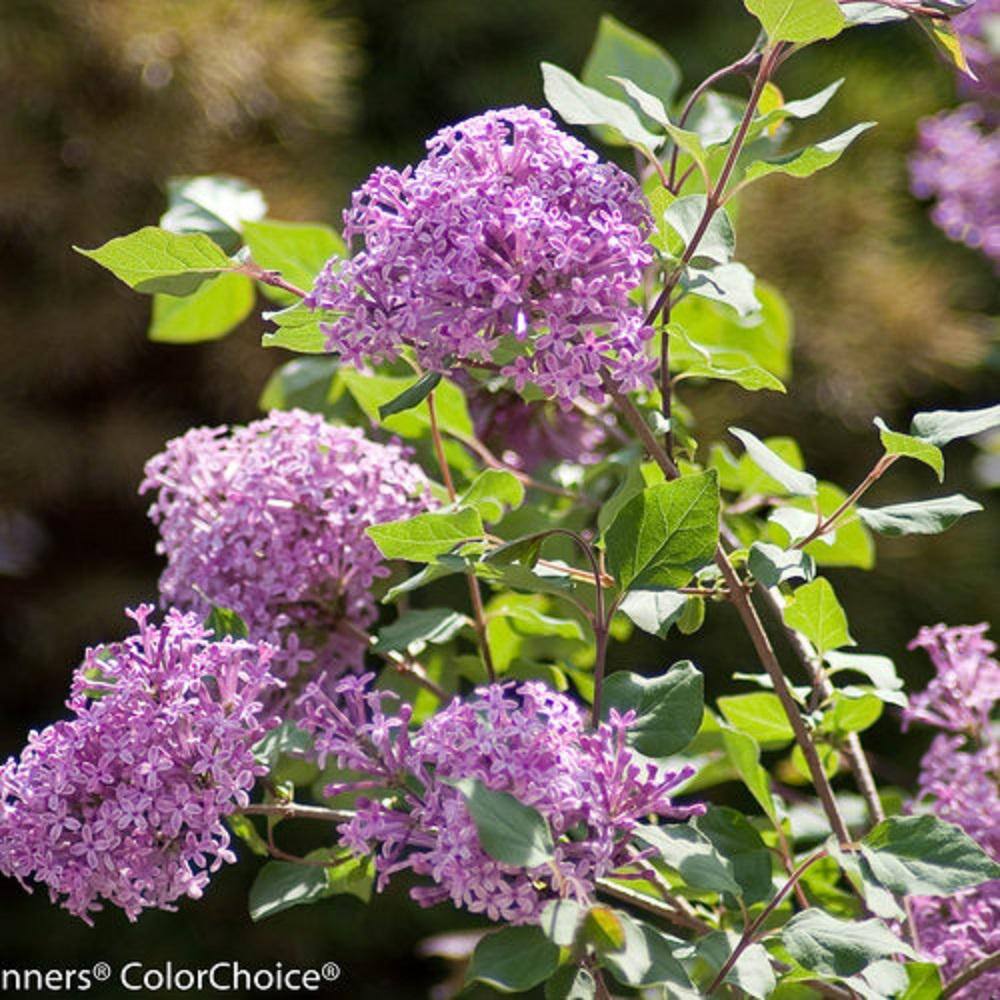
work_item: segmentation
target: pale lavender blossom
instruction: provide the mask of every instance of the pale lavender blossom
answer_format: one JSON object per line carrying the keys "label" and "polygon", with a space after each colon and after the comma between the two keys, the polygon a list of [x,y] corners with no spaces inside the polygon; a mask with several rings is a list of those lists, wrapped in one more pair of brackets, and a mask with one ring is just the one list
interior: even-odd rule
{"label": "pale lavender blossom", "polygon": [[[645,350],[652,333],[641,308],[629,299],[653,256],[646,240],[653,226],[650,211],[636,182],[616,165],[599,162],[596,154],[555,126],[548,111],[517,107],[488,112],[441,130],[427,142],[428,156],[414,168],[378,168],[356,193],[345,215],[345,237],[362,239],[363,247],[350,260],[331,259],[318,279],[307,302],[338,314],[326,327],[328,347],[353,363],[393,359],[408,344],[426,368],[446,370],[463,362],[499,363],[520,390],[528,382],[564,404],[581,395],[601,401],[605,374],[623,391],[649,384],[654,363]],[[509,360],[512,342],[522,353]]]}
{"label": "pale lavender blossom", "polygon": [[[1000,747],[990,717],[1000,694],[1000,667],[991,655],[996,647],[984,637],[985,625],[949,629],[941,625],[923,629],[912,645],[927,649],[938,673],[925,691],[911,697],[908,717],[947,729],[936,737],[921,762],[918,796],[912,807],[931,810],[945,821],[957,824],[995,860],[1000,861]],[[911,902],[921,950],[941,965],[944,980],[951,980],[972,962],[1000,952],[1000,879],[948,897],[912,897]],[[962,1000],[1000,995],[1000,968],[984,974],[953,995]]]}
{"label": "pale lavender blossom", "polygon": [[[633,858],[628,845],[637,824],[652,813],[673,821],[702,813],[703,805],[676,806],[669,793],[694,773],[691,766],[670,772],[630,751],[625,739],[635,713],[616,714],[595,730],[588,730],[583,712],[572,700],[538,682],[495,684],[480,688],[466,700],[456,699],[411,733],[411,707],[401,703],[394,714],[386,710],[395,695],[370,690],[370,677],[342,679],[332,699],[315,685],[303,696],[307,706],[304,725],[312,732],[321,764],[330,758],[360,777],[327,790],[331,795],[346,790],[379,790],[379,796],[358,799],[356,816],[339,828],[341,840],[359,855],[374,854],[380,890],[396,872],[407,870],[431,878],[433,885],[414,888],[410,895],[425,907],[447,900],[494,920],[517,924],[535,921],[549,900],[569,896],[582,900],[592,899],[596,880],[628,865]],[[545,817],[556,841],[554,862],[529,870],[496,861],[483,848],[462,794],[449,781],[475,778],[491,790],[507,792]]]}
{"label": "pale lavender blossom", "polygon": [[152,606],[144,605],[129,613],[139,630],[124,641],[89,649],[74,676],[68,705],[74,716],[31,734],[23,752],[0,767],[0,870],[30,888],[30,881],[47,885],[51,899],[89,923],[104,900],[123,909],[131,921],[147,906],[170,910],[181,896],[200,898],[212,872],[235,859],[223,818],[248,803],[248,793],[264,769],[255,762],[252,748],[275,720],[264,719],[262,699],[277,682],[268,670],[272,647],[230,638],[214,643],[195,615],[170,610],[159,628],[149,623]]}
{"label": "pale lavender blossom", "polygon": [[318,414],[289,409],[242,427],[198,428],[168,443],[165,450],[148,462],[140,492],[157,492],[149,514],[160,530],[158,549],[168,560],[159,584],[163,603],[206,614],[213,604],[231,608],[245,620],[251,638],[265,640],[280,648],[273,669],[293,688],[323,671],[333,675],[362,666],[366,643],[357,635],[376,618],[372,582],[388,573],[377,548],[364,532],[370,525],[414,515],[430,503],[427,480],[402,446],[372,442],[358,429],[331,425]]}

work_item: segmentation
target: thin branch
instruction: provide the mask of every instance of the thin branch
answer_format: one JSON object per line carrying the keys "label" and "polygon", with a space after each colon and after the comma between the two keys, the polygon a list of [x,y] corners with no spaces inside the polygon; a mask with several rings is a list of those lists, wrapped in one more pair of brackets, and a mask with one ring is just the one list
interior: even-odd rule
{"label": "thin branch", "polygon": [[238,812],[247,815],[258,815],[276,817],[283,819],[305,819],[325,822],[338,823],[350,821],[355,815],[353,811],[293,803],[251,803],[239,809]]}
{"label": "thin branch", "polygon": [[253,261],[248,259],[242,263],[240,267],[235,269],[238,273],[242,273],[263,284],[281,289],[301,299],[305,299],[309,293],[285,280],[277,270],[267,269],[261,267]]}
{"label": "thin branch", "polygon": [[1000,952],[987,956],[972,963],[965,968],[953,979],[946,984],[941,995],[942,1000],[953,996],[964,987],[985,973],[1000,966]]}
{"label": "thin branch", "polygon": [[617,884],[605,878],[599,878],[597,882],[598,891],[621,902],[627,903],[676,925],[704,933],[709,933],[713,929],[696,917],[691,917],[667,903],[655,899],[637,891]]}

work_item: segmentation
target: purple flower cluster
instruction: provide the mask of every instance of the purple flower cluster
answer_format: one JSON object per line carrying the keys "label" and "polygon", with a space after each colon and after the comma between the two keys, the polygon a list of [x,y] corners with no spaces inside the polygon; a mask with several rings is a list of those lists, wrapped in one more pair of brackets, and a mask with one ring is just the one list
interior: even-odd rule
{"label": "purple flower cluster", "polygon": [[653,332],[629,297],[653,256],[645,240],[653,227],[650,212],[635,180],[556,127],[548,111],[518,107],[488,112],[442,130],[427,142],[428,156],[414,168],[378,168],[356,193],[345,215],[345,237],[361,237],[365,247],[349,260],[330,260],[307,301],[339,315],[327,327],[328,347],[355,363],[395,358],[404,345],[412,345],[422,365],[443,371],[463,361],[503,363],[496,350],[519,342],[522,351],[501,368],[521,390],[528,381],[565,405],[580,395],[601,401],[605,374],[625,391],[648,383],[654,364],[644,349]]}
{"label": "purple flower cluster", "polygon": [[158,550],[168,558],[159,586],[164,603],[205,613],[215,604],[233,609],[245,620],[252,638],[265,640],[280,648],[273,669],[294,688],[306,668],[311,676],[361,667],[366,643],[357,633],[376,618],[371,583],[388,572],[375,545],[364,533],[368,526],[414,514],[429,505],[428,481],[401,446],[369,442],[359,429],[333,426],[316,413],[280,410],[242,428],[197,428],[172,441],[147,464],[140,491],[157,491],[149,513],[162,532]]}
{"label": "purple flower cluster", "polygon": [[530,473],[546,463],[569,462],[591,464],[599,461],[601,448],[607,438],[607,428],[600,416],[588,417],[575,408],[564,412],[542,402],[526,402],[511,391],[490,392],[480,388],[467,397],[477,437],[501,456],[503,462]]}
{"label": "purple flower cluster", "polygon": [[[1000,746],[989,717],[1000,695],[1000,665],[992,656],[996,646],[984,638],[985,625],[948,629],[941,625],[923,629],[912,645],[927,649],[938,673],[925,691],[912,697],[906,721],[917,719],[947,730],[936,736],[922,761],[917,804],[928,806],[942,819],[960,826],[994,859],[1000,861]],[[911,901],[921,949],[941,965],[945,980],[950,980],[972,962],[1000,952],[1000,881],[996,880],[950,897],[916,897]],[[962,1000],[983,996],[1000,996],[1000,969],[986,973],[954,995]]]}
{"label": "purple flower cluster", "polygon": [[[638,821],[651,814],[678,821],[703,812],[703,805],[673,806],[668,793],[694,773],[690,766],[674,773],[638,757],[625,744],[633,714],[619,715],[589,731],[582,711],[572,700],[536,682],[496,684],[481,688],[467,700],[456,699],[411,734],[409,705],[400,705],[396,715],[385,711],[392,694],[369,690],[370,677],[341,680],[333,700],[316,687],[308,691],[306,727],[313,733],[321,763],[328,757],[363,778],[348,785],[330,787],[329,793],[361,788],[382,790],[384,797],[359,799],[357,815],[338,829],[344,843],[361,856],[374,853],[380,890],[395,872],[407,869],[431,878],[436,885],[412,889],[411,895],[425,907],[450,899],[456,905],[515,925],[536,920],[549,899],[570,896],[583,900],[592,895],[596,879],[630,863],[629,839]],[[449,781],[475,778],[491,790],[506,792],[539,812],[547,821],[556,842],[554,863],[529,870],[496,861],[484,850],[462,794]]]}
{"label": "purple flower cluster", "polygon": [[960,85],[970,102],[952,111],[944,112],[921,122],[919,128],[919,145],[910,162],[912,191],[918,197],[936,200],[930,217],[952,239],[978,249],[1000,267],[1000,133],[997,129],[997,99],[1000,94],[1000,59],[995,47],[995,25],[1000,19],[1000,0],[979,0],[953,21],[971,66],[978,78],[977,82],[963,76]]}
{"label": "purple flower cluster", "polygon": [[146,604],[129,613],[139,631],[122,642],[90,649],[74,676],[69,702],[73,717],[32,733],[19,759],[9,759],[0,770],[0,870],[28,887],[27,880],[47,884],[52,900],[89,923],[104,899],[123,909],[133,921],[146,906],[168,909],[182,896],[200,897],[213,871],[234,859],[223,817],[245,804],[256,777],[265,770],[255,763],[251,748],[271,724],[263,719],[261,698],[276,682],[267,669],[273,650],[267,645],[229,639],[213,643],[196,616],[169,611],[161,628],[148,623],[152,608]]}

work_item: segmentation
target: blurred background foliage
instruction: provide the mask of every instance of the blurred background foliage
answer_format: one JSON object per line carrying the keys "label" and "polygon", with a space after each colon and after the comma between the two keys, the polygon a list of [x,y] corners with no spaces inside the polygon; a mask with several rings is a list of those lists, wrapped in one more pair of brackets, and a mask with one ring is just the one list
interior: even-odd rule
{"label": "blurred background foliage", "polygon": [[[492,106],[541,103],[540,59],[578,70],[605,10],[666,46],[684,67],[687,88],[747,48],[755,31],[738,0],[681,0],[659,5],[621,0],[514,0],[497,4],[431,0],[402,4],[379,0],[4,0],[0,17],[0,328],[0,654],[4,668],[0,754],[17,753],[29,729],[57,717],[69,673],[84,646],[123,633],[122,607],[153,597],[159,565],[137,487],[143,462],[168,439],[194,424],[250,420],[267,373],[287,356],[259,349],[261,323],[252,317],[233,337],[188,349],[144,340],[148,303],[72,252],[155,221],[163,209],[165,180],[179,174],[230,172],[266,191],[272,218],[336,220],[350,190],[378,163],[418,159],[424,138],[441,125]],[[756,187],[740,208],[738,256],[787,295],[796,316],[795,374],[788,397],[716,387],[681,390],[705,436],[738,422],[762,434],[793,432],[818,475],[851,487],[880,453],[870,419],[877,413],[899,428],[915,409],[985,405],[996,382],[995,279],[988,263],[942,236],[907,192],[906,162],[919,118],[955,101],[954,80],[915,29],[895,26],[851,34],[796,58],[778,79],[787,96],[801,96],[844,74],[849,79],[817,129],[828,135],[862,118],[881,122],[836,168],[804,183],[775,179]],[[335,958],[345,968],[344,997],[423,997],[446,968],[439,960],[408,959],[426,935],[471,922],[444,909],[418,911],[398,888],[368,909],[349,897],[293,910],[256,927],[246,918],[245,895],[256,866],[251,862],[219,874],[204,902],[183,904],[180,916],[151,912],[133,929],[116,913],[103,914],[94,930],[4,880],[4,965],[71,966],[96,960],[206,964],[223,959],[304,965]],[[949,452],[949,490],[978,494],[991,508],[948,535],[881,541],[876,572],[836,571],[835,581],[862,649],[892,654],[909,680],[922,684],[930,670],[904,647],[921,623],[981,621],[997,607],[1000,523],[973,475],[976,445],[961,443]],[[613,651],[612,664],[654,668],[690,652],[706,671],[712,696],[726,692],[730,673],[749,668],[750,653],[724,608],[695,640],[672,639],[668,648],[641,636]],[[886,717],[865,739],[879,755],[884,778],[906,785],[926,739],[919,733],[901,743],[894,718]],[[935,492],[929,469],[901,462],[871,499],[879,504]]]}

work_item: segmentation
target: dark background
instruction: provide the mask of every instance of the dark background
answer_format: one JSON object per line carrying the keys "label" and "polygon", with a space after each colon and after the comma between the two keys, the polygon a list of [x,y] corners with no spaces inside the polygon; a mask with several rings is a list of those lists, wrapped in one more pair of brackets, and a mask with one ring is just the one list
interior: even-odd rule
{"label": "dark background", "polygon": [[[0,11],[0,663],[0,755],[17,754],[28,731],[59,716],[69,674],[87,644],[119,637],[126,627],[120,609],[154,597],[159,564],[137,489],[144,460],[193,424],[249,420],[267,373],[286,356],[260,350],[257,319],[222,342],[192,347],[153,345],[144,340],[148,304],[69,249],[93,245],[157,220],[168,176],[229,171],[263,188],[275,219],[337,219],[348,192],[377,164],[413,161],[435,128],[493,105],[541,104],[540,59],[579,70],[601,13],[607,11],[666,45],[684,68],[686,88],[745,50],[756,32],[738,0],[680,0],[659,4],[583,0],[278,2],[259,0],[5,0]],[[788,97],[805,96],[842,74],[849,80],[818,128],[827,135],[863,118],[881,122],[836,168],[807,182],[774,181],[757,187],[741,209],[739,256],[786,293],[796,312],[796,374],[788,397],[709,389],[688,397],[706,436],[736,421],[761,433],[789,432],[800,440],[813,472],[851,488],[878,454],[873,414],[902,429],[915,409],[985,405],[995,393],[997,353],[990,345],[995,286],[989,264],[939,235],[907,191],[906,160],[919,118],[955,101],[953,80],[916,29],[893,27],[854,33],[796,58],[778,80]],[[333,958],[346,970],[334,993],[354,997],[422,997],[446,970],[443,963],[413,959],[416,944],[430,933],[473,923],[443,908],[425,912],[405,900],[402,884],[367,908],[347,897],[293,910],[255,927],[246,915],[245,896],[257,864],[251,859],[216,876],[205,901],[182,904],[179,914],[150,912],[132,927],[117,912],[100,914],[93,930],[6,879],[0,886],[2,966],[70,967],[102,959],[195,967],[238,957],[249,965],[316,965]],[[923,657],[904,648],[921,624],[974,622],[989,617],[997,598],[995,502],[975,480],[976,444],[963,442],[948,449],[948,492],[972,492],[993,508],[942,537],[880,542],[877,571],[832,573],[861,649],[888,653],[918,685],[929,675]],[[730,673],[751,668],[750,648],[723,608],[695,640],[640,641],[612,650],[612,664],[651,669],[688,654],[705,669],[713,697],[726,691]],[[884,778],[906,785],[928,736],[899,737],[895,718],[886,716],[866,740],[881,757]],[[928,468],[901,462],[873,498],[886,503],[940,490]]]}

